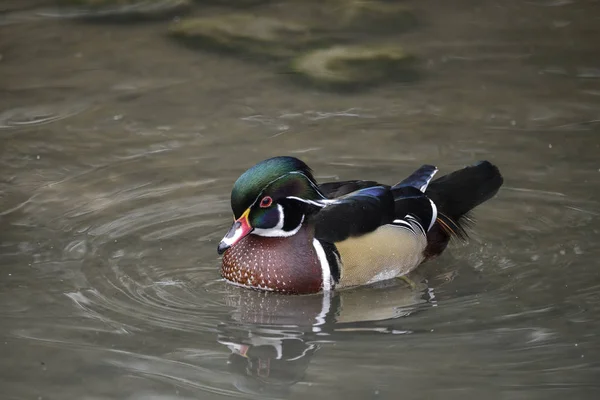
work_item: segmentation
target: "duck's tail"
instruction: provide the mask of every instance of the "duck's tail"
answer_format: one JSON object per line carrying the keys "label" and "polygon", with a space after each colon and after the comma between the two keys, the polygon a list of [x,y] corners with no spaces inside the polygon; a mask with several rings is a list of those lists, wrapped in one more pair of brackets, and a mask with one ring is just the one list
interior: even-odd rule
{"label": "duck's tail", "polygon": [[434,225],[428,233],[428,245],[425,253],[428,258],[434,257],[443,251],[452,237],[466,239],[467,235],[465,228],[472,221],[469,217],[469,212],[477,206],[490,199],[496,194],[503,183],[503,178],[498,168],[494,165],[487,161],[481,161],[475,164],[441,177],[431,182],[425,193],[436,205],[438,210],[438,216]]}

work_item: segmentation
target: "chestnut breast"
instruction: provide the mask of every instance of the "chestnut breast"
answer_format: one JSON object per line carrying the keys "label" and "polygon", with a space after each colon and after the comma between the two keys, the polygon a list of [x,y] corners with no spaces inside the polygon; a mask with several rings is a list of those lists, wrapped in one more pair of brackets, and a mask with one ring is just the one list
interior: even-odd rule
{"label": "chestnut breast", "polygon": [[266,237],[251,234],[247,236],[226,251],[223,256],[221,273],[224,278],[236,284],[259,289],[299,294],[320,292],[322,285],[322,271],[318,257],[312,244],[313,233],[303,226],[296,234],[286,238]]}

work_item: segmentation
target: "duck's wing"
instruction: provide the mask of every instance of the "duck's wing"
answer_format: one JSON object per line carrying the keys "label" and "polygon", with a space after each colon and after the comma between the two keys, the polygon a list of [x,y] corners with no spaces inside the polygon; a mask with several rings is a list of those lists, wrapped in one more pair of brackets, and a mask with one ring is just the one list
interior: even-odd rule
{"label": "duck's wing", "polygon": [[319,189],[327,198],[332,199],[340,197],[362,189],[365,189],[370,187],[379,186],[388,187],[387,185],[383,185],[375,181],[359,180],[347,180],[349,181],[326,182],[319,185]]}
{"label": "duck's wing", "polygon": [[331,243],[342,241],[351,236],[357,236],[371,232],[383,225],[393,222],[395,214],[395,208],[393,195],[389,187],[381,186],[373,186],[358,190],[337,198],[325,201],[322,206],[311,218],[315,228],[315,237],[320,240]]}
{"label": "duck's wing", "polygon": [[392,187],[394,188],[411,187],[419,189],[421,192],[425,192],[434,175],[438,172],[438,168],[432,165],[423,165],[409,176],[397,184]]}
{"label": "duck's wing", "polygon": [[[386,188],[390,188],[390,186],[374,181],[366,180],[347,180],[349,181],[326,182],[317,186],[323,195],[330,199],[341,197],[360,190],[372,187],[379,186]],[[434,165],[423,165],[409,176],[397,184],[392,188],[411,187],[415,187],[424,193],[429,183],[438,170]]]}
{"label": "duck's wing", "polygon": [[433,177],[438,171],[437,167],[430,165],[422,165],[409,176],[391,188],[394,197],[396,218],[394,223],[402,225],[418,226],[421,230],[425,235],[433,225],[437,217],[437,208],[434,202],[429,199],[425,193]]}
{"label": "duck's wing", "polygon": [[436,166],[424,165],[398,184],[392,187],[372,181],[351,181],[326,183],[322,185],[324,194],[331,199],[322,202],[319,210],[312,217],[315,228],[315,237],[320,240],[332,243],[339,242],[353,236],[359,236],[372,232],[382,225],[390,224],[411,230],[414,234],[425,235],[437,218],[437,209],[435,204],[423,193],[437,170]]}
{"label": "duck's wing", "polygon": [[417,226],[423,234],[427,234],[435,222],[438,215],[435,203],[428,198],[428,197],[416,187],[405,187],[392,189],[395,209],[394,208],[395,217],[393,224],[401,226]]}

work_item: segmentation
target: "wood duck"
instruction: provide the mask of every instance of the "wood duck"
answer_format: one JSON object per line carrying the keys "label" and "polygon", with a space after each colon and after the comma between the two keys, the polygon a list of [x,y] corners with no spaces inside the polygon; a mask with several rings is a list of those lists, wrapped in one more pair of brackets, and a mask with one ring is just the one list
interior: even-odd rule
{"label": "wood duck", "polygon": [[493,197],[504,181],[497,167],[485,160],[433,180],[438,168],[425,164],[396,185],[390,186],[373,181],[355,180],[317,184],[310,168],[298,158],[281,156],[265,160],[250,168],[236,180],[231,195],[231,204],[235,222],[218,246],[218,253],[223,254],[221,274],[230,283],[249,288],[293,294],[305,294],[364,285],[403,276],[424,262],[441,254],[452,237],[466,239],[465,225],[470,221],[468,214],[472,209]]}

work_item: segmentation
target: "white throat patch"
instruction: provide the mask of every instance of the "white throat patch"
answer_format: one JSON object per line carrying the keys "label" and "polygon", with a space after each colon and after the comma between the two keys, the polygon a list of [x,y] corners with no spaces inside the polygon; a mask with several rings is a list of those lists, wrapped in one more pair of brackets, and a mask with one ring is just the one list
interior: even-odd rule
{"label": "white throat patch", "polygon": [[267,229],[255,228],[252,233],[264,237],[288,237],[292,236],[298,232],[302,226],[304,219],[304,214],[302,217],[297,227],[290,231],[283,230],[284,220],[284,214],[283,207],[279,204],[277,204],[277,208],[279,213],[279,219],[277,224],[272,228]]}

